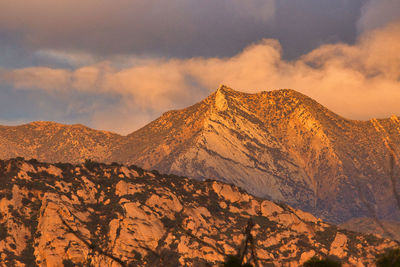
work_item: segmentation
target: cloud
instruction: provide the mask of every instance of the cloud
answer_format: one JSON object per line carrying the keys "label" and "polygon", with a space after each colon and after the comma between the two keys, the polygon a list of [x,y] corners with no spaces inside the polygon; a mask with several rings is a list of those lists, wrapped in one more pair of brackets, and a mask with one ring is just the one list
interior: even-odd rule
{"label": "cloud", "polygon": [[[16,48],[15,57],[7,59],[7,64],[24,61],[29,55],[18,56],[22,52],[34,54],[38,51],[50,51],[74,53],[87,53],[104,60],[116,55],[125,55],[186,58],[196,56],[215,57],[233,56],[250,44],[265,38],[278,38],[285,51],[284,58],[294,58],[311,50],[322,44],[340,41],[352,43],[356,36],[356,23],[359,17],[360,9],[365,0],[344,0],[332,1],[310,0],[204,0],[200,1],[192,0],[87,0],[83,1],[73,0],[33,0],[29,1],[17,0],[0,0],[0,50],[7,43],[8,48]],[[4,63],[4,55],[0,55],[0,64]],[[37,56],[33,60],[37,65]]]}
{"label": "cloud", "polygon": [[93,125],[113,129],[112,123],[119,124],[113,128],[127,133],[151,118],[167,110],[185,107],[199,100],[207,95],[223,82],[235,89],[250,92],[283,88],[292,88],[309,95],[339,114],[352,119],[366,119],[374,117],[386,117],[392,114],[400,114],[400,23],[396,22],[376,30],[365,32],[354,45],[340,43],[321,46],[297,59],[289,61],[282,58],[282,48],[277,40],[265,39],[246,48],[235,56],[222,58],[214,57],[205,58],[199,57],[187,59],[132,59],[128,67],[122,67],[112,62],[102,62],[73,69],[55,69],[40,67],[4,70],[0,74],[0,81],[21,90],[33,90],[46,91],[50,93],[70,91],[117,96],[120,100],[112,106],[98,110],[93,110]]}
{"label": "cloud", "polygon": [[400,1],[396,0],[368,0],[366,4],[362,8],[361,16],[357,24],[358,30],[362,32],[382,27],[389,23],[400,19]]}
{"label": "cloud", "polygon": [[16,88],[35,88],[47,90],[55,90],[64,88],[69,84],[68,78],[69,78],[66,70],[58,69],[53,69],[46,67],[29,67],[31,68],[26,68],[14,70],[9,72],[3,70],[0,74],[2,79],[13,85]]}
{"label": "cloud", "polygon": [[0,121],[0,125],[15,126],[16,126],[28,123],[30,122],[26,120],[9,120],[1,119]]}
{"label": "cloud", "polygon": [[87,0],[83,1],[75,0],[44,0],[22,1],[0,0],[0,32],[6,32],[11,35],[22,36],[23,41],[29,46],[37,49],[64,50],[71,52],[80,51],[90,52],[102,56],[107,56],[114,54],[144,53],[150,55],[161,55],[190,56],[194,54],[223,53],[227,50],[237,50],[238,45],[242,47],[249,41],[253,41],[259,38],[260,32],[265,31],[274,18],[275,10],[275,0],[205,0],[201,1],[185,0],[112,0]]}

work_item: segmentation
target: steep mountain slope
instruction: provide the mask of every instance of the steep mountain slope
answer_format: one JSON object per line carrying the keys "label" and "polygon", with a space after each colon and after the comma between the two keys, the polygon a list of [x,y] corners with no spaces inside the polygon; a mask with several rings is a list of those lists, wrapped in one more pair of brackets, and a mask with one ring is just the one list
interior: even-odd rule
{"label": "steep mountain slope", "polygon": [[[188,108],[168,112],[141,129],[125,137],[75,126],[48,125],[40,128],[32,124],[13,128],[6,127],[0,128],[0,152],[0,157],[5,158],[20,156],[53,162],[62,161],[77,162],[90,158],[101,161],[134,164],[150,169],[201,179],[209,177],[237,185],[258,196],[286,202],[332,222],[340,223],[355,217],[372,216],[374,212],[385,219],[400,220],[400,215],[394,200],[388,173],[389,145],[398,153],[400,145],[400,122],[396,116],[384,120],[354,121],[345,119],[333,113],[308,97],[292,90],[282,90],[249,94],[235,91],[222,85],[218,90],[202,101]],[[57,133],[53,139],[46,132]]]}
{"label": "steep mountain slope", "polygon": [[[394,219],[399,219],[387,173],[388,165],[388,144],[398,150],[400,142],[400,123],[395,115],[391,119],[364,121],[355,121],[347,120],[331,112],[313,100],[293,90],[283,90],[253,94],[242,93],[223,86],[202,102],[187,109],[169,112],[147,126],[129,135],[127,143],[133,144],[127,154],[123,154],[116,160],[136,163],[146,167],[197,178],[211,177],[237,185],[256,195],[283,201],[311,212],[316,215],[334,222],[341,222],[353,217],[371,216],[371,207],[378,207],[379,216]],[[123,152],[123,148],[116,150]]]}
{"label": "steep mountain slope", "polygon": [[341,229],[317,219],[310,214],[249,195],[237,187],[210,180],[201,182],[181,177],[161,175],[155,172],[144,171],[134,166],[108,165],[88,162],[84,165],[50,164],[14,159],[0,162],[0,260],[6,266],[57,266],[166,266],[208,266],[220,263],[226,255],[235,254],[244,238],[243,232],[250,217],[254,220],[255,225],[252,231],[256,241],[255,246],[257,256],[262,266],[297,266],[314,255],[322,256],[331,255],[336,256],[349,266],[370,266],[376,254],[398,244],[369,234],[359,234]]}

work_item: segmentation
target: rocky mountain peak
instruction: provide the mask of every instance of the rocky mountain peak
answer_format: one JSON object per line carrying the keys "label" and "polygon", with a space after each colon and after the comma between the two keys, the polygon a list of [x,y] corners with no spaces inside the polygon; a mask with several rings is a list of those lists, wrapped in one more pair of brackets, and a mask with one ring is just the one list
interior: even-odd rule
{"label": "rocky mountain peak", "polygon": [[292,89],[284,89],[269,91],[263,91],[256,93],[247,93],[235,90],[225,85],[221,85],[211,96],[201,102],[208,103],[210,97],[215,101],[213,103],[217,111],[225,111],[229,108],[232,109],[241,110],[245,112],[256,116],[257,117],[265,117],[267,111],[268,113],[268,117],[287,115],[294,111],[295,109],[300,107],[310,112],[317,113],[322,110],[327,113],[333,113],[329,111],[312,99]]}
{"label": "rocky mountain peak", "polygon": [[226,94],[227,90],[225,89],[226,87],[222,85],[218,89],[215,93],[215,105],[216,109],[220,111],[225,111],[227,108],[228,110],[228,104],[227,97],[228,97]]}
{"label": "rocky mountain peak", "polygon": [[197,179],[211,178],[237,185],[258,196],[286,202],[330,221],[341,223],[353,217],[371,216],[364,202],[377,208],[378,217],[396,220],[400,217],[396,209],[387,174],[388,147],[394,147],[397,152],[400,144],[400,124],[396,116],[386,119],[366,121],[353,121],[340,117],[305,95],[290,89],[284,89],[253,94],[236,91],[222,84],[211,96],[188,108],[167,112],[157,119],[126,137],[86,128],[76,129],[72,126],[47,124],[35,129],[26,125],[13,127],[0,127],[0,158],[10,158],[19,156],[53,162],[81,162],[89,158],[104,162],[119,162],[186,176]]}
{"label": "rocky mountain peak", "polygon": [[226,85],[222,84],[217,88],[216,92],[221,92],[223,94],[235,93],[239,91],[236,91],[228,86]]}
{"label": "rocky mountain peak", "polygon": [[[216,91],[212,94],[209,96],[214,99],[215,108],[219,111],[225,111],[229,108],[235,107],[240,106],[240,102],[249,94],[243,92],[237,91],[225,85],[220,85]],[[207,99],[206,97],[205,102]]]}

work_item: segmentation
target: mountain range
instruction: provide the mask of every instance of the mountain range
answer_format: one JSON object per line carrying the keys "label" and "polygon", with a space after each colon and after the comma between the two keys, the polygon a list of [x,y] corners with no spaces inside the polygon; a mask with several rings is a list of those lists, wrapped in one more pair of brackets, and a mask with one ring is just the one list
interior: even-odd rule
{"label": "mountain range", "polygon": [[[235,186],[212,180],[199,181],[172,175],[162,175],[154,171],[150,172],[134,166],[125,166],[114,163],[110,165],[88,161],[84,164],[75,165],[66,163],[49,164],[31,160],[18,159],[0,160],[0,265],[5,266],[202,266],[216,266],[222,263],[227,255],[235,255],[242,246],[246,237],[245,230],[251,217],[254,226],[250,229],[254,243],[254,254],[260,266],[299,266],[313,256],[324,257],[334,257],[348,266],[372,266],[377,255],[399,243],[370,234],[361,234],[341,229],[307,213],[284,204],[279,204],[249,195],[243,190]],[[249,250],[244,259],[251,258]]]}
{"label": "mountain range", "polygon": [[210,178],[239,186],[255,196],[287,203],[333,223],[342,223],[353,218],[376,216],[392,220],[399,220],[400,216],[392,191],[392,187],[388,173],[390,149],[397,153],[400,146],[400,122],[397,116],[386,119],[373,119],[366,121],[348,120],[332,112],[312,99],[296,91],[287,89],[251,94],[236,91],[226,86],[220,86],[215,92],[200,102],[185,109],[169,111],[144,127],[126,136],[91,129],[82,125],[65,125],[49,122],[35,122],[19,126],[0,126],[0,158],[5,159],[17,157],[32,158],[47,162],[65,162],[78,163],[88,159],[101,162],[132,164],[166,173],[181,175],[200,180]]}

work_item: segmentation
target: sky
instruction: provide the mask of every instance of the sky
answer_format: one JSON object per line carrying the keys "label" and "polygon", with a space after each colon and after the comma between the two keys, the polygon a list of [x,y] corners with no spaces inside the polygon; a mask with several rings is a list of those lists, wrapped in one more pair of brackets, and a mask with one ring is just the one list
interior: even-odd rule
{"label": "sky", "polygon": [[217,89],[221,83],[237,90],[254,93],[284,88],[291,88],[308,95],[338,114],[350,119],[382,118],[400,114],[400,0],[201,0],[84,0],[0,0],[0,125],[16,125],[38,120],[47,120],[70,124],[81,123],[93,128],[127,134],[143,126],[168,110],[183,108],[199,101]]}

